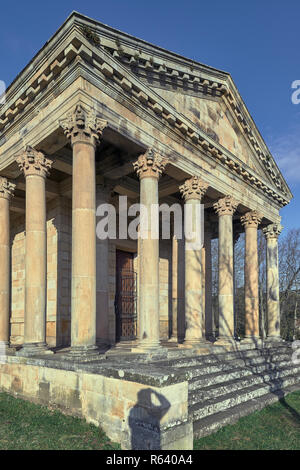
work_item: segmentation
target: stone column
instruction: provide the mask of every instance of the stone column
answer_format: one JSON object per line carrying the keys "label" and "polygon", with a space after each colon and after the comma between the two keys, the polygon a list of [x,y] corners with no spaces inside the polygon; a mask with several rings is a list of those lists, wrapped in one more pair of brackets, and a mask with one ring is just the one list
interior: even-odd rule
{"label": "stone column", "polygon": [[236,293],[236,281],[235,262],[235,248],[238,241],[240,237],[240,233],[235,232],[233,236],[233,272],[234,292],[234,324],[235,338],[239,338],[238,337],[237,329],[238,323],[236,304],[236,298],[237,300]]}
{"label": "stone column", "polygon": [[[199,242],[196,242],[196,236],[194,240],[186,240],[185,247],[185,320],[186,326],[184,346],[191,347],[205,345],[206,343],[204,332],[203,297],[204,293],[202,290],[202,269],[201,262],[202,248]],[[200,223],[204,224],[204,220],[199,220],[200,208],[201,200],[209,186],[198,177],[193,177],[187,181],[179,188],[185,203],[185,223],[189,222],[186,215],[193,218],[191,227],[194,233],[203,233]],[[200,226],[195,226],[197,222]],[[189,207],[187,212],[187,205]]]}
{"label": "stone column", "polygon": [[46,201],[45,186],[46,178],[52,165],[52,161],[48,159],[40,152],[28,146],[24,152],[15,159],[19,165],[20,169],[24,174],[26,183],[26,215],[25,262],[25,313],[24,342],[23,347],[19,352],[20,355],[28,356],[48,352],[46,344],[46,288],[47,254]]}
{"label": "stone column", "polygon": [[96,189],[95,166],[95,149],[107,122],[97,117],[93,110],[88,111],[79,104],[75,109],[74,113],[70,113],[60,124],[64,131],[66,136],[70,139],[73,151],[72,211],[72,290],[71,313],[71,356],[84,359],[97,351],[96,340]]}
{"label": "stone column", "polygon": [[[151,235],[151,229],[154,229],[155,219],[158,221],[158,205],[159,201],[158,190],[158,182],[160,177],[168,162],[169,161],[151,148],[145,154],[141,155],[133,165],[140,179],[140,204],[146,209],[145,218],[141,218],[140,230],[139,257],[139,265],[140,269],[139,276],[139,344],[138,351],[152,351],[160,348],[159,331],[159,237]],[[154,216],[155,217],[151,217],[151,211]]]}
{"label": "stone column", "polygon": [[171,342],[178,342],[178,238],[173,234],[172,241],[172,331],[171,336],[169,340]]}
{"label": "stone column", "polygon": [[0,353],[3,353],[5,349],[9,347],[9,326],[10,304],[10,226],[9,207],[9,203],[14,191],[15,185],[9,182],[6,178],[0,177],[0,261],[1,259],[0,266],[0,344],[1,348]]}
{"label": "stone column", "polygon": [[218,288],[219,292],[218,296],[219,304],[219,336],[217,344],[221,345],[234,344],[234,292],[233,269],[233,222],[232,224],[233,215],[237,208],[238,203],[232,196],[226,196],[214,204],[214,208],[219,217],[219,286]]}
{"label": "stone column", "polygon": [[245,276],[245,340],[258,345],[259,341],[259,284],[258,258],[257,235],[257,229],[262,217],[257,211],[250,211],[241,217],[241,222],[245,229],[245,264],[244,268]]}
{"label": "stone column", "polygon": [[211,245],[211,239],[212,235],[208,223],[205,227],[204,238],[204,253],[205,259],[203,264],[204,268],[203,273],[204,271],[205,280],[204,284],[205,288],[204,296],[205,328],[205,333],[208,340],[214,341],[214,326],[212,306],[212,268]]}
{"label": "stone column", "polygon": [[267,340],[273,341],[280,340],[280,312],[279,289],[278,253],[278,238],[282,230],[282,226],[278,224],[270,224],[262,230],[266,238],[267,246],[266,256],[267,264],[267,309],[268,327]]}
{"label": "stone column", "polygon": [[[96,336],[97,344],[102,345],[106,345],[110,344],[109,333],[109,238],[101,239],[97,237],[96,244],[96,310],[97,314],[96,323]],[[108,204],[113,186],[110,182],[102,179],[102,182],[97,177],[96,192],[96,200],[97,208],[102,204]]]}

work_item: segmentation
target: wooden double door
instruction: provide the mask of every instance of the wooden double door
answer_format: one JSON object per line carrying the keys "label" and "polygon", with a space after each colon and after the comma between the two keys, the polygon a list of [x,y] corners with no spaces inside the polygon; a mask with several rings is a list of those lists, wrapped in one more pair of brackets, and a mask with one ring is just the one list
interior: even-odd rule
{"label": "wooden double door", "polygon": [[128,341],[136,339],[137,333],[137,314],[136,275],[133,264],[134,257],[133,253],[117,250],[116,253],[116,295],[115,302],[116,324],[116,341]]}

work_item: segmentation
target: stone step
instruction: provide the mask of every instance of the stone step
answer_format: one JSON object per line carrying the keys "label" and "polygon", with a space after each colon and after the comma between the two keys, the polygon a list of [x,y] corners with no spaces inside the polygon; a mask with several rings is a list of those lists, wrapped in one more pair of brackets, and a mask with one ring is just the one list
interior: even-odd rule
{"label": "stone step", "polygon": [[279,361],[270,364],[263,362],[254,366],[246,366],[243,364],[237,367],[225,368],[206,374],[195,375],[189,379],[189,386],[190,390],[194,390],[205,387],[211,385],[216,385],[223,382],[257,374],[267,373],[272,374],[276,376],[277,372],[282,369],[287,368],[292,366],[291,360],[285,361]]}
{"label": "stone step", "polygon": [[291,375],[279,380],[274,380],[268,384],[263,384],[253,385],[244,389],[229,393],[220,397],[212,399],[193,405],[189,408],[189,413],[193,421],[198,420],[230,408],[253,399],[258,398],[267,393],[275,392],[289,386],[300,382],[300,378],[298,374],[296,375]]}
{"label": "stone step", "polygon": [[268,372],[273,374],[274,376],[278,370],[291,366],[291,361],[280,362],[274,363],[272,368],[264,363],[255,366],[255,371],[253,368],[244,366],[231,368],[230,369],[222,370],[204,375],[196,376],[189,380],[189,386],[190,390],[194,390],[212,385],[216,385],[223,382],[236,379],[241,378],[255,374],[267,373]]}
{"label": "stone step", "polygon": [[161,361],[160,364],[169,367],[184,368],[193,366],[198,365],[205,365],[222,363],[227,362],[234,360],[244,360],[254,358],[268,358],[272,359],[275,354],[279,355],[283,354],[287,354],[291,355],[291,351],[290,348],[281,348],[276,349],[260,350],[251,350],[240,352],[236,352],[224,353],[216,355],[191,356],[190,358],[179,358],[176,360]]}
{"label": "stone step", "polygon": [[214,414],[201,419],[195,420],[193,424],[194,430],[194,438],[200,438],[213,433],[224,426],[236,423],[239,419],[276,402],[288,394],[298,390],[300,390],[300,379],[299,382],[294,385],[283,388],[275,393],[270,392],[260,396],[259,398],[255,398],[239,404],[228,409]]}
{"label": "stone step", "polygon": [[260,375],[250,373],[248,376],[241,376],[241,374],[237,374],[233,379],[229,380],[226,378],[217,384],[215,380],[212,385],[195,389],[191,389],[189,392],[189,404],[193,405],[197,403],[202,403],[207,400],[222,396],[254,385],[266,383],[270,383],[274,380],[278,381],[289,375],[299,375],[300,379],[300,367],[292,366],[276,370],[275,374],[270,371],[261,373]]}
{"label": "stone step", "polygon": [[272,368],[276,367],[280,363],[289,363],[292,356],[287,354],[277,355],[272,356],[272,360],[266,361],[266,359],[261,357],[254,358],[250,360],[236,359],[236,360],[220,362],[211,364],[202,364],[190,366],[186,368],[186,372],[188,376],[191,380],[197,377],[203,376],[219,372],[223,372],[238,368],[251,368],[252,372],[260,371],[260,367],[262,364],[266,368]]}

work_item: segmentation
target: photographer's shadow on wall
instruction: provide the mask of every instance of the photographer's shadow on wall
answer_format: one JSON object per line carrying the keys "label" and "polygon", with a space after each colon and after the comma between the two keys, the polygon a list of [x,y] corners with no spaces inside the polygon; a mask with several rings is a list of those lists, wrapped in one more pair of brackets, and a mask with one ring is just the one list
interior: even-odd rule
{"label": "photographer's shadow on wall", "polygon": [[151,388],[139,390],[137,398],[138,400],[135,406],[130,410],[129,417],[129,426],[131,434],[131,448],[138,450],[157,450],[161,449],[161,434],[160,430],[161,424],[161,420],[168,411],[171,405],[169,401],[161,394]]}

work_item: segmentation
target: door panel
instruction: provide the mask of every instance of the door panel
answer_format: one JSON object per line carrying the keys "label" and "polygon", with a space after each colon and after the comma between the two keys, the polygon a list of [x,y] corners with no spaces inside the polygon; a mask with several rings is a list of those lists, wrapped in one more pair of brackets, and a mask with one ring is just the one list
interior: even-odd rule
{"label": "door panel", "polygon": [[136,338],[137,325],[136,324],[136,274],[133,269],[133,253],[117,250],[116,255],[116,299],[115,303],[116,311],[116,341],[125,340],[132,340]]}

